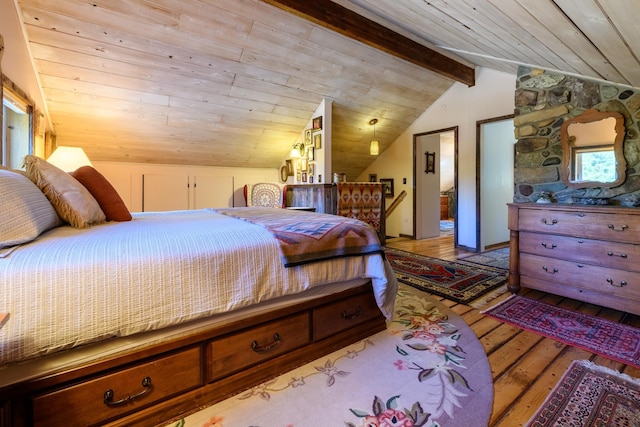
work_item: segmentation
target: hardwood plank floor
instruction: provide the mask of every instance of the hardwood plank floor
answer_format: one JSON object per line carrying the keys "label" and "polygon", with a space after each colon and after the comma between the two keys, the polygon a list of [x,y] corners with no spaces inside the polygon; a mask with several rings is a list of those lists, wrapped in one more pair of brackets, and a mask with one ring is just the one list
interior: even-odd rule
{"label": "hardwood plank floor", "polygon": [[[625,373],[636,378],[640,378],[640,369],[635,368],[556,341],[500,322],[485,316],[476,309],[434,296],[461,316],[476,334],[486,351],[492,371],[494,383],[494,400],[490,426],[511,427],[524,425],[542,403],[573,360],[588,359],[596,363]],[[453,261],[475,253],[453,248],[453,236],[416,240],[405,238],[393,238],[388,240],[386,246],[419,254]],[[524,289],[522,294],[564,307],[600,316],[629,325],[640,326],[640,317],[626,313],[538,291]],[[493,301],[492,305],[510,295],[506,294]]]}

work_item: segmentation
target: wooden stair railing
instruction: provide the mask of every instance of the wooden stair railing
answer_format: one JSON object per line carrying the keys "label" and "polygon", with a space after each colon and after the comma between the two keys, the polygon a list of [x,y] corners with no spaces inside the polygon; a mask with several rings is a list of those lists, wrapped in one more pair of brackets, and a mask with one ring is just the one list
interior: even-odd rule
{"label": "wooden stair railing", "polygon": [[387,210],[385,212],[385,218],[388,218],[391,213],[396,209],[399,204],[403,201],[407,194],[405,190],[403,190],[395,199],[391,204]]}

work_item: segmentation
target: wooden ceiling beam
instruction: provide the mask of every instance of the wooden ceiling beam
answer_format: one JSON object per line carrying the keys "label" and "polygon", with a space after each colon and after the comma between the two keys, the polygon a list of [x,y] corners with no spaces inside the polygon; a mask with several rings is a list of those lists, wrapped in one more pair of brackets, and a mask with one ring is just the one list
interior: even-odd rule
{"label": "wooden ceiling beam", "polygon": [[414,41],[391,30],[344,7],[329,0],[260,0],[262,1],[339,33],[439,74],[470,86],[475,86],[475,73],[474,69]]}

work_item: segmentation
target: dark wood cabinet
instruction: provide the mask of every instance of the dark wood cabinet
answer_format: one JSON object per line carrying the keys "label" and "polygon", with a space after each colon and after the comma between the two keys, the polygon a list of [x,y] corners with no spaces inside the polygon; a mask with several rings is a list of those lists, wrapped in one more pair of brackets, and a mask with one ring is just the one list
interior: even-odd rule
{"label": "dark wood cabinet", "polygon": [[321,213],[336,214],[337,198],[337,191],[335,186],[331,184],[308,184],[306,185],[287,185],[286,190],[286,207],[310,207],[315,208],[315,212]]}

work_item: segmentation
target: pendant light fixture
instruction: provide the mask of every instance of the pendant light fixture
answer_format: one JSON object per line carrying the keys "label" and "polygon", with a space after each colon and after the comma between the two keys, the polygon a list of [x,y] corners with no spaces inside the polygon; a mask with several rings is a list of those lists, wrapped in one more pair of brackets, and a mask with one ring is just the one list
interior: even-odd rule
{"label": "pendant light fixture", "polygon": [[379,119],[374,118],[369,121],[369,125],[373,125],[373,140],[370,141],[370,155],[375,155],[375,156],[379,155],[379,143],[377,139],[376,138],[376,132],[375,125],[377,124],[378,120]]}

